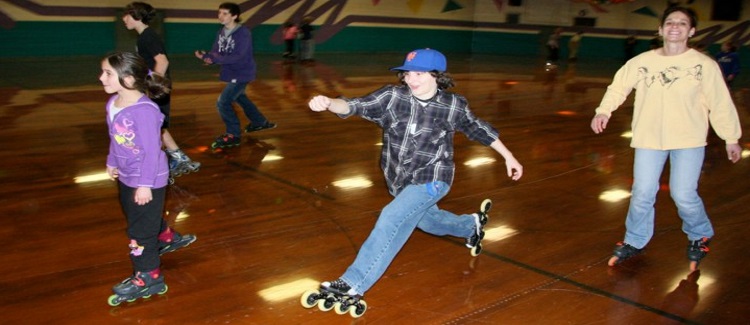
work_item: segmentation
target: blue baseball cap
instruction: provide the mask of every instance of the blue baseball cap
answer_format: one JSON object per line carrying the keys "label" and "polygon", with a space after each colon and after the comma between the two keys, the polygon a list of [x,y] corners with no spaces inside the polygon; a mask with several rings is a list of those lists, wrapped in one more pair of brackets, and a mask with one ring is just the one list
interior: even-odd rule
{"label": "blue baseball cap", "polygon": [[402,66],[391,68],[391,70],[427,72],[432,71],[445,72],[447,67],[447,62],[445,56],[438,51],[427,48],[425,49],[419,49],[409,52],[406,57]]}

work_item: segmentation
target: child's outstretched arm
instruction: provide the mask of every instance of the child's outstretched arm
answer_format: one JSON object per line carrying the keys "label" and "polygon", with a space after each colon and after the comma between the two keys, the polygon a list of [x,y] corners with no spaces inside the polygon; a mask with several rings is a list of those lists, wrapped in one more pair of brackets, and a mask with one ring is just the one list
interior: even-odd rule
{"label": "child's outstretched arm", "polygon": [[346,101],[336,98],[330,98],[323,95],[319,95],[312,98],[309,102],[309,106],[311,110],[318,112],[325,111],[327,110],[337,114],[348,114],[350,110]]}
{"label": "child's outstretched arm", "polygon": [[505,160],[506,167],[508,176],[515,181],[519,180],[523,174],[523,167],[517,160],[506,146],[498,139],[491,143],[490,146],[492,148],[500,154]]}

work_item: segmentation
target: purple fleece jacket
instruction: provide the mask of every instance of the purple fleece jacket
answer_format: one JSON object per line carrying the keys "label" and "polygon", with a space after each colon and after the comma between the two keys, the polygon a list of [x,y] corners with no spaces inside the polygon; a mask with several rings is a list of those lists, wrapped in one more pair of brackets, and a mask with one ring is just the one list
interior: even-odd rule
{"label": "purple fleece jacket", "polygon": [[256,77],[256,66],[253,55],[252,39],[250,30],[246,26],[239,25],[226,36],[224,26],[218,32],[211,51],[205,54],[203,58],[210,58],[214,64],[221,65],[220,74],[220,80],[233,83],[240,82],[248,83],[254,81]]}
{"label": "purple fleece jacket", "polygon": [[141,187],[160,188],[167,185],[169,174],[166,153],[162,150],[161,133],[161,127],[164,116],[154,102],[146,96],[141,97],[138,102],[123,109],[114,116],[112,121],[109,117],[111,108],[117,95],[110,98],[106,106],[107,122],[111,141],[106,163],[110,167],[117,167],[119,174],[119,180],[126,185],[133,188]]}

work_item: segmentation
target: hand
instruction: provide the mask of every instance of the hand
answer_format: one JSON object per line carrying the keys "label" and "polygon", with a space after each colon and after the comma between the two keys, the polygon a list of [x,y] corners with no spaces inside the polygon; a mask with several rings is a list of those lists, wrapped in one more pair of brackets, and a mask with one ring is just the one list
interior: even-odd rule
{"label": "hand", "polygon": [[113,181],[118,178],[119,174],[118,168],[114,167],[107,166],[107,170],[106,168],[107,173],[112,181]]}
{"label": "hand", "polygon": [[734,163],[738,162],[741,158],[741,154],[742,150],[739,144],[727,144],[726,146],[727,156],[728,154],[728,159]]}
{"label": "hand", "polygon": [[204,56],[206,52],[201,50],[196,50],[194,53],[197,58],[203,60],[203,56]]}
{"label": "hand", "polygon": [[606,128],[608,123],[608,119],[609,119],[606,115],[602,114],[598,114],[592,119],[591,123],[591,127],[593,131],[597,134],[602,133]]}
{"label": "hand", "polygon": [[135,203],[139,205],[144,205],[148,203],[152,200],[152,193],[150,188],[146,187],[138,187],[135,192]]}
{"label": "hand", "polygon": [[510,159],[506,159],[505,164],[506,164],[507,174],[512,180],[516,181],[520,179],[522,177],[523,173],[523,167],[514,157],[510,157]]}
{"label": "hand", "polygon": [[331,99],[327,97],[322,95],[320,95],[313,97],[309,102],[309,106],[311,110],[318,112],[325,111],[330,107],[331,103]]}

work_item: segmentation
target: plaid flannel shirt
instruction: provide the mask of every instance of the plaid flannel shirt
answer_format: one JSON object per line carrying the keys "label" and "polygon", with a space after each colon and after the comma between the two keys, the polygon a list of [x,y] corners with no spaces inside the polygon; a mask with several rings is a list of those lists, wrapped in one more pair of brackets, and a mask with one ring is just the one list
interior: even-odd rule
{"label": "plaid flannel shirt", "polygon": [[378,124],[383,130],[383,144],[380,163],[391,195],[395,196],[406,186],[412,184],[423,184],[435,181],[442,181],[450,185],[453,181],[455,171],[453,140],[456,131],[463,133],[470,139],[488,146],[498,138],[498,132],[489,124],[473,115],[468,106],[468,102],[463,96],[440,90],[424,108],[412,94],[408,87],[403,85],[397,86],[389,85],[362,97],[349,99],[345,97],[351,112],[338,116],[345,118],[356,115]]}

